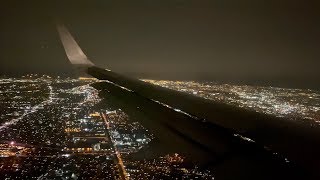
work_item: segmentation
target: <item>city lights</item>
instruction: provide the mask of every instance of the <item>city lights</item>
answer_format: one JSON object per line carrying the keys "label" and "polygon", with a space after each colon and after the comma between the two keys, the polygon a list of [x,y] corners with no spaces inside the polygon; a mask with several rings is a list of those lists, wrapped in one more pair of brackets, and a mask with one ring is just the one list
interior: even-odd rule
{"label": "city lights", "polygon": [[[130,159],[130,154],[136,153],[151,142],[155,137],[139,123],[130,121],[130,117],[120,109],[109,109],[100,103],[99,91],[93,88],[90,84],[100,82],[93,78],[83,78],[77,79],[65,78],[53,78],[48,76],[28,75],[22,78],[0,79],[1,104],[5,107],[0,115],[0,129],[1,133],[0,156],[2,161],[0,171],[7,177],[13,179],[15,175],[21,179],[52,179],[63,176],[67,179],[77,178],[116,179],[130,179],[175,177],[180,178],[196,177],[200,178],[212,177],[212,172],[199,170],[195,167],[184,167],[183,157],[177,154],[172,154],[155,159],[138,161]],[[186,113],[178,109],[172,109],[180,113]]]}

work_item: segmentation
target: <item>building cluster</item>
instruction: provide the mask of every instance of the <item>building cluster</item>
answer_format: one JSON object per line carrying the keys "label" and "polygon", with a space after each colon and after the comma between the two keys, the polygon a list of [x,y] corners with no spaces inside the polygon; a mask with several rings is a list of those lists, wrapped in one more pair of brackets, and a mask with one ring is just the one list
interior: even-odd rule
{"label": "building cluster", "polygon": [[196,166],[177,153],[172,153],[174,154],[169,154],[165,156],[154,159],[144,160],[129,160],[125,163],[128,174],[130,174],[130,178],[135,179],[209,179],[214,179],[214,173],[210,171],[201,169],[201,170]]}
{"label": "building cluster", "polygon": [[125,174],[127,178],[140,180],[141,179],[214,179],[213,172],[198,169],[195,165],[179,154],[175,153],[153,159],[148,159],[138,160],[133,156],[143,148],[148,148],[147,145],[156,137],[152,134],[138,122],[131,121],[129,116],[119,109],[111,111],[107,110],[103,113],[106,119],[111,141],[112,141],[116,151],[118,151],[121,155],[121,161],[125,168]]}
{"label": "building cluster", "polygon": [[32,148],[31,146],[25,146],[22,144],[18,144],[13,141],[9,142],[6,142],[0,143],[0,157],[5,157],[22,156],[26,156],[31,153],[33,149]]}
{"label": "building cluster", "polygon": [[115,145],[121,153],[129,154],[137,152],[151,141],[153,137],[153,135],[148,132],[148,130],[143,127],[140,123],[136,122],[131,122],[127,114],[120,110],[116,110],[112,111],[106,111],[105,113],[109,123],[109,129],[112,141],[113,141]]}

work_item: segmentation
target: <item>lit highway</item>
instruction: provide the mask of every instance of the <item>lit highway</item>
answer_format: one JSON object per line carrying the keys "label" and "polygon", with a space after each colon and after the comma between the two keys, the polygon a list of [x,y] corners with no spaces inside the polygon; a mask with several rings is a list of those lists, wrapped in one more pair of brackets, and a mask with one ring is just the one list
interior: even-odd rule
{"label": "lit highway", "polygon": [[114,144],[112,137],[109,132],[108,130],[109,128],[109,122],[107,117],[105,113],[106,112],[101,112],[100,115],[101,113],[100,117],[104,120],[105,124],[106,127],[108,132],[107,135],[110,140],[111,140],[112,146],[113,149],[115,154],[116,158],[115,160],[117,165],[118,165],[119,170],[119,174],[122,179],[123,180],[128,180],[129,178],[126,172],[125,167],[122,160],[120,152],[118,151],[116,146]]}

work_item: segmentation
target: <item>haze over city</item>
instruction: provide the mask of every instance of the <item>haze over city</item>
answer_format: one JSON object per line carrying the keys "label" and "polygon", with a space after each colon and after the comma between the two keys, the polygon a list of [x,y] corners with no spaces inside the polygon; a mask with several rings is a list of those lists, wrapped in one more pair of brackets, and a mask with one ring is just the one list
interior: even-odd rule
{"label": "haze over city", "polygon": [[318,69],[319,65],[319,38],[320,26],[318,22],[319,15],[318,10],[320,4],[316,1],[245,1],[241,2],[233,1],[192,1],[188,0],[160,1],[141,1],[136,1],[45,1],[34,1],[30,2],[11,1],[3,2],[1,9],[1,39],[0,62],[1,74],[20,75],[24,73],[71,74],[71,68],[64,54],[55,28],[57,20],[62,21],[70,30],[89,58],[97,65],[136,77],[158,79],[212,80],[228,82],[307,88],[319,88],[317,81],[320,76]]}

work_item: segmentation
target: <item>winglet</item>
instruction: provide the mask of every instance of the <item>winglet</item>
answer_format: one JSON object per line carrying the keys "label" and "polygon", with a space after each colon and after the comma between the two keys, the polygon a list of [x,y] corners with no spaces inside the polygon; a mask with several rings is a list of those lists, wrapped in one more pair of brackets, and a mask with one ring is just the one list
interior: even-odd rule
{"label": "winglet", "polygon": [[65,26],[61,24],[57,24],[57,29],[60,36],[61,41],[65,50],[67,56],[69,60],[73,65],[80,66],[90,67],[95,65],[87,58],[87,57],[81,49],[66,27]]}

